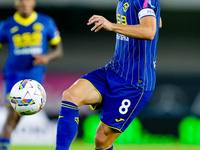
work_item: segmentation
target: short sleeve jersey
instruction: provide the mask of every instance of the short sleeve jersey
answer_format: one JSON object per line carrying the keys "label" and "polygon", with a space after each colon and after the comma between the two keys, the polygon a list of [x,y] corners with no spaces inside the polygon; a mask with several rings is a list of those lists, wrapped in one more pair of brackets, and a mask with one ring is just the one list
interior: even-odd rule
{"label": "short sleeve jersey", "polygon": [[13,16],[7,19],[0,22],[0,44],[5,43],[9,44],[8,45],[9,54],[6,62],[4,68],[4,73],[19,71],[23,71],[25,72],[31,69],[33,69],[44,70],[44,66],[35,66],[32,64],[33,60],[34,59],[32,55],[36,55],[45,54],[47,51],[49,42],[52,45],[57,45],[61,40],[60,34],[56,25],[53,19],[46,15],[34,12],[29,17],[25,19],[23,18],[16,12]]}
{"label": "short sleeve jersey", "polygon": [[156,18],[157,22],[157,28],[155,36],[153,40],[148,40],[134,39],[118,33],[116,35],[116,44],[114,56],[110,63],[107,65],[122,78],[126,81],[135,86],[141,88],[145,91],[149,91],[154,89],[155,85],[156,76],[155,72],[156,68],[157,44],[159,31],[160,15],[160,6],[158,0],[119,0],[116,12],[117,24],[128,25],[138,25],[143,17],[152,16]]}

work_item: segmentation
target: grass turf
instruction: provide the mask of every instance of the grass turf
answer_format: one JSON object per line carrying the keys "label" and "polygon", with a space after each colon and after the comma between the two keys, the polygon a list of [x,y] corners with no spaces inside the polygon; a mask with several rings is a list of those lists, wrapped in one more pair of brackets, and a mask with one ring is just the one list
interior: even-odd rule
{"label": "grass turf", "polygon": [[[114,144],[114,150],[199,150],[200,148],[200,146],[190,145],[183,145],[175,143],[176,144],[156,144],[138,145],[122,145]],[[12,146],[11,145],[10,150],[54,150],[55,148],[55,146]],[[87,144],[79,140],[75,140],[71,146],[70,150],[94,150],[94,145],[92,144]]]}

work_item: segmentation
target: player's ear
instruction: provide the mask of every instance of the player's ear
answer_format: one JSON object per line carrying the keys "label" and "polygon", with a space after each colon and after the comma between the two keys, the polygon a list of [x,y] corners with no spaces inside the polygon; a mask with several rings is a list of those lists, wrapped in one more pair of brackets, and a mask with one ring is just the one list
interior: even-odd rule
{"label": "player's ear", "polygon": [[18,3],[19,0],[14,0],[14,8],[17,9]]}
{"label": "player's ear", "polygon": [[36,2],[37,1],[33,0],[34,2],[33,8],[37,7],[36,6]]}
{"label": "player's ear", "polygon": [[36,6],[36,1],[34,0],[31,0],[32,2],[31,6],[32,4],[32,10],[33,8],[33,11]]}

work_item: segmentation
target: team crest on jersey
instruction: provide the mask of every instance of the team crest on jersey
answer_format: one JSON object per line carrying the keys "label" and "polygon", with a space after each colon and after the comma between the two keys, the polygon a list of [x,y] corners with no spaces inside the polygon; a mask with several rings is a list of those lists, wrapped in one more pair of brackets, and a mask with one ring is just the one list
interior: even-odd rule
{"label": "team crest on jersey", "polygon": [[43,24],[39,23],[35,23],[33,26],[33,29],[36,31],[42,31],[44,28]]}
{"label": "team crest on jersey", "polygon": [[129,3],[127,2],[123,5],[123,9],[125,13],[127,11],[129,7]]}
{"label": "team crest on jersey", "polygon": [[10,33],[14,33],[18,31],[19,29],[19,27],[18,26],[14,26],[14,27],[10,29]]}

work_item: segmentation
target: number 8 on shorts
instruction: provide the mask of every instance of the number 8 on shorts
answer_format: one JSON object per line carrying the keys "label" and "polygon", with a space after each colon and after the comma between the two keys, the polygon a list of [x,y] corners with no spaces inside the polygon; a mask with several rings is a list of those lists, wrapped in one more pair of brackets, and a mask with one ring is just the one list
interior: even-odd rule
{"label": "number 8 on shorts", "polygon": [[119,112],[124,115],[125,114],[128,112],[128,108],[129,108],[131,104],[130,100],[126,99],[124,99],[121,104],[122,104],[119,108]]}

